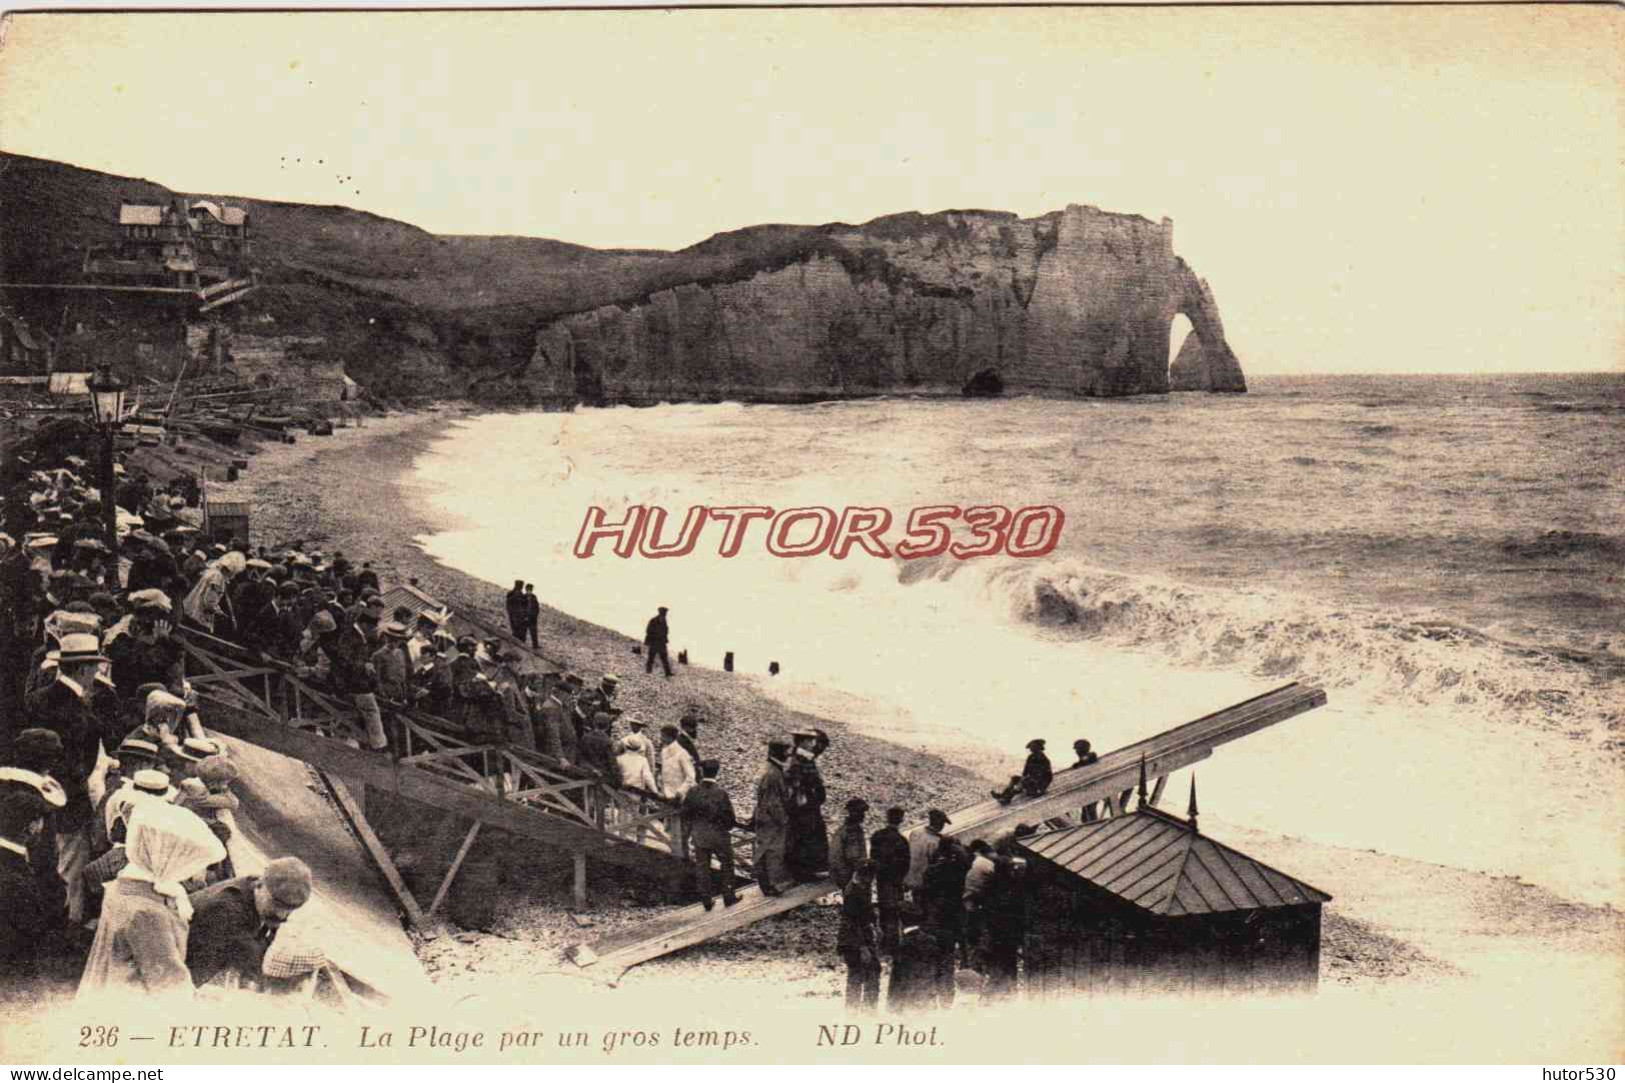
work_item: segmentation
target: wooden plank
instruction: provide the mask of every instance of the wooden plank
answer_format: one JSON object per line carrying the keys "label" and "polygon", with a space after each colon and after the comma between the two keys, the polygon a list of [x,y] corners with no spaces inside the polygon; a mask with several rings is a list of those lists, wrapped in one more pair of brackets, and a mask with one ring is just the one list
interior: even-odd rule
{"label": "wooden plank", "polygon": [[334,777],[325,771],[318,770],[318,776],[339,807],[345,818],[393,892],[414,928],[422,928],[426,923],[425,916],[411,892],[402,879],[389,854],[369,824],[362,810],[342,780]]}
{"label": "wooden plank", "polygon": [[483,826],[480,822],[476,821],[464,838],[449,868],[437,890],[431,902],[428,913],[431,917],[438,912],[454,880]]}
{"label": "wooden plank", "polygon": [[573,899],[575,907],[579,910],[587,908],[588,900],[587,856],[584,851],[577,851],[574,856],[573,865]]}

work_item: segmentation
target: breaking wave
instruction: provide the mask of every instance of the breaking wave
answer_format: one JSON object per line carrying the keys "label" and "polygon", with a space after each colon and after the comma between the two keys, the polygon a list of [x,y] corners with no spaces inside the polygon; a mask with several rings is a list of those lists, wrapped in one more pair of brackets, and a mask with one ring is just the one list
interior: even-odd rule
{"label": "breaking wave", "polygon": [[1625,753],[1625,658],[1519,645],[1458,623],[1351,608],[1326,610],[1288,594],[1195,589],[1168,581],[1125,575],[1063,561],[1038,567],[1015,563],[989,570],[982,583],[989,603],[1006,607],[1011,618],[1055,633],[1161,655],[1181,667],[1240,670],[1264,679],[1312,680],[1328,688],[1353,689],[1376,702],[1456,705],[1478,716],[1546,728]]}

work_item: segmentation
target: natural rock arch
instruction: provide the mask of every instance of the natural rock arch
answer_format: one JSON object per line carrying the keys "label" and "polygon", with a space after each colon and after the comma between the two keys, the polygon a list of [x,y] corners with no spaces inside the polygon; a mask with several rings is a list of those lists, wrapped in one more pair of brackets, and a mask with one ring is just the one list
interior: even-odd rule
{"label": "natural rock arch", "polygon": [[1245,392],[1246,384],[1239,362],[1225,338],[1222,322],[1211,290],[1206,281],[1198,278],[1180,258],[1177,262],[1178,286],[1171,293],[1171,303],[1165,316],[1171,337],[1173,320],[1182,315],[1189,321],[1191,329],[1169,367],[1169,390],[1174,391],[1206,391]]}

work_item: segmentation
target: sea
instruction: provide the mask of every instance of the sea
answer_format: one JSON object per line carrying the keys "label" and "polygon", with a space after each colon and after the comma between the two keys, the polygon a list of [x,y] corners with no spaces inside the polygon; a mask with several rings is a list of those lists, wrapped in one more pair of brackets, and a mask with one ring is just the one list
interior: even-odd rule
{"label": "sea", "polygon": [[[505,589],[522,577],[552,606],[638,638],[657,605],[667,606],[681,681],[705,681],[731,651],[737,676],[780,700],[953,759],[995,780],[1019,769],[1027,740],[1041,736],[1061,766],[1077,736],[1105,751],[1296,679],[1326,688],[1328,706],[1249,737],[1171,779],[1165,806],[1184,812],[1195,776],[1204,830],[1252,829],[1522,879],[1577,901],[1625,905],[1625,777],[1625,373],[1560,375],[1253,377],[1247,395],[1184,394],[1105,400],[883,398],[802,405],[688,404],[482,415],[451,425],[418,459],[402,490],[437,526],[417,541],[435,559]],[[669,539],[691,506],[884,507],[894,514],[893,541],[914,507],[1057,506],[1066,516],[1055,548],[1043,556],[782,558],[767,554],[759,525],[732,560],[719,557],[714,526],[685,558],[577,557],[571,552],[590,506],[617,520],[634,504],[666,508]]]}

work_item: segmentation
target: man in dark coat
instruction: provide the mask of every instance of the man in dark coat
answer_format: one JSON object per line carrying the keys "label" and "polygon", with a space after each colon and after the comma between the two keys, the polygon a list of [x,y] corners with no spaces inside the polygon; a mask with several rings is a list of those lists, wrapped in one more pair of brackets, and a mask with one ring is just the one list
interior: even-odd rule
{"label": "man in dark coat", "polygon": [[[1071,766],[1074,769],[1092,766],[1100,761],[1098,754],[1092,751],[1091,741],[1081,738],[1073,742],[1073,748],[1078,760]],[[1081,808],[1081,817],[1083,822],[1094,822],[1098,817],[1097,802],[1089,802]]]}
{"label": "man in dark coat", "polygon": [[822,809],[827,795],[813,749],[817,739],[817,733],[805,730],[794,733],[795,751],[785,776],[790,797],[790,844],[786,855],[789,870],[798,883],[813,882],[823,877],[829,868],[828,836]]}
{"label": "man in dark coat", "polygon": [[618,773],[615,763],[615,755],[609,729],[605,723],[609,715],[598,714],[590,724],[581,739],[579,750],[580,764],[595,771],[602,780],[611,785],[618,784]]}
{"label": "man in dark coat", "polygon": [[870,837],[870,855],[876,866],[876,885],[882,950],[890,953],[895,951],[899,940],[904,881],[909,869],[911,859],[909,843],[899,829],[905,815],[903,808],[895,807],[886,810],[886,825]]}
{"label": "man in dark coat", "polygon": [[0,974],[13,981],[34,976],[40,956],[59,926],[60,915],[49,891],[44,889],[32,852],[33,840],[45,816],[62,811],[68,799],[59,784],[49,777],[19,768],[0,768],[0,916]]}
{"label": "man in dark coat", "polygon": [[656,657],[661,661],[667,678],[674,676],[668,653],[669,631],[667,620],[668,607],[658,607],[658,612],[647,624],[644,642],[646,650],[646,661],[645,672],[651,674]]}
{"label": "man in dark coat", "polygon": [[1035,739],[1026,743],[1029,753],[1021,774],[1012,776],[1009,785],[1002,791],[991,791],[993,796],[1003,804],[1008,804],[1019,792],[1028,797],[1041,796],[1049,787],[1053,778],[1053,770],[1045,752],[1045,740]]}
{"label": "man in dark coat", "polygon": [[505,598],[505,607],[510,626],[511,634],[516,638],[523,640],[526,630],[528,607],[525,597],[523,580],[516,580],[513,589],[508,592]]}
{"label": "man in dark coat", "polygon": [[186,962],[194,983],[200,987],[222,970],[235,969],[245,978],[258,979],[265,956],[286,919],[309,899],[313,886],[310,870],[299,858],[285,857],[269,862],[262,876],[244,876],[220,882],[189,895],[193,911],[187,945]]}
{"label": "man in dark coat", "polygon": [[782,895],[783,885],[787,883],[786,856],[789,826],[789,795],[784,770],[789,753],[789,743],[775,740],[768,743],[768,763],[758,781],[752,823],[758,882],[764,896]]}
{"label": "man in dark coat", "polygon": [[1007,853],[996,853],[995,858],[995,874],[984,912],[986,976],[983,992],[984,999],[992,1000],[1012,993],[1016,985],[1020,952],[1026,934],[1026,860]]}
{"label": "man in dark coat", "polygon": [[875,872],[874,862],[865,859],[858,862],[843,890],[837,948],[847,967],[846,1006],[849,1011],[860,1012],[874,1009],[878,1002],[881,972],[880,958],[876,938],[875,911],[871,896]]}
{"label": "man in dark coat", "polygon": [[65,807],[53,814],[51,828],[57,837],[58,871],[67,890],[69,923],[76,926],[83,919],[84,893],[80,875],[89,858],[89,825],[93,813],[88,786],[96,767],[101,743],[101,725],[91,706],[91,692],[100,663],[106,661],[93,634],[73,633],[62,636],[56,680],[30,695],[25,709],[31,725],[55,732],[63,743],[62,774],[58,777],[66,796]]}
{"label": "man in dark coat", "polygon": [[714,891],[711,867],[713,855],[717,858],[720,868],[724,906],[732,906],[738,902],[734,878],[734,864],[730,832],[737,824],[734,809],[726,792],[717,782],[721,761],[709,759],[701,763],[701,779],[683,798],[681,812],[696,861],[696,885],[704,907],[708,912],[714,908]]}
{"label": "man in dark coat", "polygon": [[923,893],[925,911],[923,925],[935,943],[935,963],[936,995],[939,1007],[950,1007],[955,999],[956,967],[964,925],[963,894],[965,880],[971,864],[970,853],[956,839],[945,835],[932,854],[926,871]]}
{"label": "man in dark coat", "polygon": [[689,708],[679,720],[679,733],[677,743],[690,757],[693,762],[696,776],[698,776],[702,759],[698,746],[699,734],[698,727],[702,719],[694,708]]}
{"label": "man in dark coat", "polygon": [[539,647],[538,634],[540,607],[539,599],[534,591],[534,584],[529,583],[525,585],[525,603],[526,631],[528,635],[530,645],[533,649]]}

